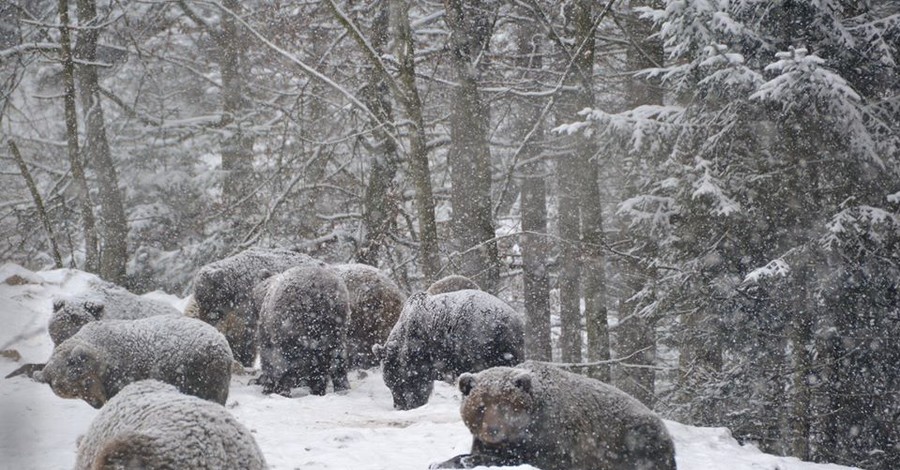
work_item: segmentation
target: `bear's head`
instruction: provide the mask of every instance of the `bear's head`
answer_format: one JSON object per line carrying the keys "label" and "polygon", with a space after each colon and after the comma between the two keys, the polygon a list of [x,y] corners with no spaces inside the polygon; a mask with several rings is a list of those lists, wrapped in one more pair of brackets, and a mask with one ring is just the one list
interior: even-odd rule
{"label": "bear's head", "polygon": [[54,393],[63,398],[81,398],[95,408],[100,408],[108,399],[102,378],[107,366],[98,350],[91,345],[82,341],[78,338],[70,338],[57,346],[42,371],[35,373],[35,380],[49,384]]}
{"label": "bear's head", "polygon": [[384,346],[376,345],[373,348],[374,353],[382,362],[383,380],[392,393],[394,409],[407,410],[416,408],[426,404],[433,390],[433,373],[423,347],[420,351],[410,350],[411,344],[425,344],[418,341],[399,341],[390,339]]}
{"label": "bear's head", "polygon": [[485,444],[497,446],[510,445],[521,442],[527,438],[536,406],[534,391],[534,381],[532,375],[527,371],[505,367],[496,367],[477,374],[465,373],[459,377],[458,385],[463,397],[461,408],[461,416],[474,438]]}
{"label": "bear's head", "polygon": [[102,301],[89,299],[72,299],[56,298],[53,303],[53,312],[48,325],[48,331],[54,344],[58,345],[79,331],[87,323],[98,320],[102,317],[105,307]]}
{"label": "bear's head", "polygon": [[239,300],[230,285],[228,273],[223,269],[211,267],[204,267],[197,274],[194,280],[194,301],[196,305],[196,317],[212,325],[216,325],[237,307]]}
{"label": "bear's head", "polygon": [[[166,441],[153,434],[136,431],[126,431],[116,435],[104,443],[95,457],[91,468],[104,470],[111,469],[140,469],[161,467],[166,461],[167,454]],[[171,460],[171,455],[167,456]]]}

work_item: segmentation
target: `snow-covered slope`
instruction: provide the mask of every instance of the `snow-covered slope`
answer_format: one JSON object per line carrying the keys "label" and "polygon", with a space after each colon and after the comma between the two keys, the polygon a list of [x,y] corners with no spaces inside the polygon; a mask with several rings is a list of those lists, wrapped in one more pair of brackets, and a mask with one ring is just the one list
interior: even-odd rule
{"label": "snow-covered slope", "polygon": [[[258,386],[247,385],[250,376],[234,376],[227,408],[242,423],[250,428],[272,469],[363,470],[418,470],[468,450],[470,437],[458,414],[460,395],[452,385],[437,383],[434,395],[427,405],[410,411],[394,411],[390,394],[377,370],[350,373],[351,389],[348,393],[311,396],[298,389],[293,397],[263,396]],[[76,440],[98,412],[82,401],[61,399],[52,394],[48,386],[23,377],[0,379],[0,469],[70,469],[75,461]],[[14,265],[0,265],[0,350],[15,348],[22,356],[19,362],[0,356],[0,376],[4,376],[26,362],[43,362],[50,356],[52,344],[46,330],[53,295],[81,293],[92,275],[72,270],[59,270],[33,273]],[[731,470],[835,470],[849,467],[815,464],[764,454],[752,447],[739,445],[726,429],[693,427],[666,422],[675,439],[678,468],[684,470],[726,469]],[[148,294],[182,308],[183,299],[159,293]],[[5,280],[17,275],[10,286]]]}

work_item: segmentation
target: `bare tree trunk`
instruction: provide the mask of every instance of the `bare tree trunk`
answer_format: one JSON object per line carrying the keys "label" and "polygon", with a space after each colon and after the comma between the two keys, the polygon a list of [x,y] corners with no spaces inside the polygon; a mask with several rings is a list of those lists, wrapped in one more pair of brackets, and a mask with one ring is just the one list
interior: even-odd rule
{"label": "bare tree trunk", "polygon": [[[615,383],[619,388],[635,397],[648,406],[652,406],[655,399],[655,372],[651,367],[656,361],[656,339],[654,319],[642,318],[639,313],[640,305],[630,300],[650,281],[651,274],[633,260],[625,260],[621,265],[622,275],[626,282],[624,300],[619,303],[619,320],[616,332],[616,350],[619,357],[628,358],[626,362],[638,367],[623,367]],[[663,47],[661,41],[650,37],[655,31],[651,21],[640,19],[635,11],[629,11],[622,21],[626,29],[625,34],[631,43],[626,52],[626,68],[631,73],[643,69],[662,65],[664,58]],[[632,108],[642,105],[661,105],[663,97],[660,88],[656,84],[640,78],[632,78],[626,83],[627,105]],[[654,6],[656,1],[632,1],[631,6]],[[627,233],[627,229],[622,227],[622,233]]]}
{"label": "bare tree trunk", "polygon": [[108,143],[96,65],[90,65],[96,61],[96,50],[99,33],[96,15],[96,0],[76,0],[79,27],[78,41],[75,47],[75,56],[79,61],[79,65],[76,69],[79,85],[86,138],[83,150],[86,157],[85,162],[93,167],[98,179],[98,194],[100,206],[100,226],[102,230],[102,248],[100,259],[100,276],[108,281],[122,285],[126,275],[128,227],[124,209],[122,194],[119,187],[117,174]]}
{"label": "bare tree trunk", "polygon": [[[386,130],[375,122],[371,123],[376,129],[373,133],[377,142],[372,151],[369,180],[364,195],[362,221],[366,232],[356,256],[357,262],[377,266],[381,246],[390,231],[395,215],[394,205],[390,195],[393,179],[397,172],[398,164],[396,143]],[[383,73],[378,67],[372,67],[363,95],[363,99],[366,105],[378,118],[379,122],[393,122],[393,114],[389,99],[389,88]],[[370,39],[371,46],[380,55],[384,53],[384,47],[388,40],[390,21],[390,14],[388,2],[381,2],[376,6],[377,10]]]}
{"label": "bare tree trunk", "polygon": [[[518,139],[525,140],[520,158],[527,163],[521,167],[521,190],[520,203],[522,218],[522,249],[524,284],[524,302],[526,317],[526,354],[530,360],[552,361],[551,329],[549,295],[549,268],[547,264],[548,253],[545,235],[547,231],[546,186],[545,179],[548,175],[546,163],[537,159],[541,151],[540,147],[535,143],[543,138],[543,124],[537,121],[542,119],[539,102],[535,98],[520,101],[517,122]],[[537,31],[532,22],[525,22],[517,28],[518,65],[524,70],[537,70],[541,68],[540,43],[534,40]],[[529,139],[531,128],[535,130]]]}
{"label": "bare tree trunk", "polygon": [[397,100],[404,104],[404,110],[411,127],[409,134],[410,173],[416,190],[416,205],[419,227],[419,261],[426,283],[433,281],[440,270],[440,262],[438,247],[432,187],[421,102],[416,84],[414,55],[415,51],[409,20],[409,0],[390,1],[392,24],[395,31],[401,93]]}
{"label": "bare tree trunk", "polygon": [[60,19],[60,35],[61,57],[63,68],[64,92],[64,110],[66,127],[67,151],[73,178],[80,203],[85,242],[85,261],[84,270],[91,272],[97,272],[99,267],[99,246],[92,204],[86,177],[82,163],[79,146],[76,101],[75,72],[74,60],[72,52],[69,21],[68,0],[58,0],[58,12]]}
{"label": "bare tree trunk", "polygon": [[[596,152],[595,146],[588,137],[578,134],[572,137],[570,153],[558,160],[559,198],[559,231],[563,246],[561,252],[559,282],[562,327],[560,340],[563,362],[582,362],[581,305],[583,294],[589,339],[589,358],[609,358],[603,266],[603,257],[599,247],[602,242],[602,219],[595,163],[590,161]],[[592,75],[594,56],[594,35],[593,0],[575,0],[565,9],[566,18],[573,45],[566,53],[571,63],[572,71],[567,78],[567,85],[576,89],[564,93],[560,119],[569,123],[578,118],[577,111],[593,106]],[[590,374],[606,379],[605,368],[590,368]]]}
{"label": "bare tree trunk", "polygon": [[25,162],[17,146],[13,140],[8,140],[8,147],[13,158],[16,162],[35,203],[38,215],[47,234],[54,262],[55,268],[62,268],[63,264],[52,226],[39,191]]}
{"label": "bare tree trunk", "polygon": [[497,247],[492,217],[491,190],[491,155],[488,140],[489,112],[482,99],[479,87],[479,76],[485,65],[485,55],[493,30],[492,18],[486,14],[486,7],[481,1],[467,0],[444,0],[446,22],[450,29],[450,58],[456,73],[457,84],[453,94],[450,120],[451,132],[451,147],[449,151],[452,190],[451,195],[453,236],[459,256],[459,273],[471,278],[487,291],[496,292],[500,271]]}
{"label": "bare tree trunk", "polygon": [[[409,144],[409,173],[416,190],[415,201],[419,228],[419,263],[427,286],[441,270],[434,210],[434,204],[423,113],[415,77],[415,46],[409,19],[410,0],[400,0],[387,2],[390,29],[394,31],[394,41],[399,79],[393,80],[382,62],[379,48],[387,38],[377,39],[378,46],[364,38],[359,30],[337,5],[334,0],[329,0],[328,5],[338,20],[362,48],[373,68],[373,77],[391,91],[403,110],[409,130],[408,134]],[[380,119],[390,118],[390,109],[386,107],[387,101],[367,104],[373,114]],[[383,111],[387,111],[386,115],[379,115]]]}
{"label": "bare tree trunk", "polygon": [[580,283],[581,271],[579,239],[580,235],[580,224],[578,206],[578,184],[580,167],[573,156],[568,155],[557,161],[558,197],[558,228],[561,245],[559,266],[558,285],[560,301],[560,313],[561,329],[559,341],[562,361],[569,363],[581,362],[582,339],[581,334],[581,296]]}
{"label": "bare tree trunk", "polygon": [[[246,69],[245,56],[247,45],[245,38],[240,32],[234,15],[222,11],[221,18],[221,31],[213,37],[217,39],[219,50],[219,61],[222,84],[222,102],[224,118],[229,124],[227,128],[231,133],[222,143],[223,196],[225,205],[231,206],[245,197],[250,188],[253,178],[253,155],[252,150],[254,138],[243,130],[243,114],[247,112],[248,107],[245,80]],[[227,10],[239,14],[241,2],[237,0],[224,0],[223,5]],[[251,214],[252,205],[236,208],[238,214]]]}
{"label": "bare tree trunk", "polygon": [[[589,362],[607,361],[610,357],[610,350],[605,269],[603,217],[598,178],[597,163],[594,159],[599,151],[594,138],[578,134],[576,138],[576,156],[582,180],[579,185],[578,200],[581,222],[582,262],[582,292],[584,299],[584,313],[588,345],[587,353]],[[579,89],[575,98],[577,110],[594,106],[592,75],[595,49],[594,28],[594,6],[596,2],[592,0],[581,0],[575,3],[572,18],[575,29],[575,42],[576,46],[573,77],[578,80]],[[588,374],[594,378],[608,382],[610,378],[609,366],[599,365],[588,368]]]}

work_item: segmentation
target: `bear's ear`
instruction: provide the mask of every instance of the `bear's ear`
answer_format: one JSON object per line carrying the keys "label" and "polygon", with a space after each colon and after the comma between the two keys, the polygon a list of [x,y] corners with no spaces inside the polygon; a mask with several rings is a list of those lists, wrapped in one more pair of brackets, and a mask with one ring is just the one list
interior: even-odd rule
{"label": "bear's ear", "polygon": [[532,390],[532,379],[531,375],[527,372],[523,372],[515,377],[513,381],[514,386],[527,394],[530,394]]}
{"label": "bear's ear", "polygon": [[67,364],[74,366],[82,366],[90,362],[94,357],[93,351],[89,348],[81,344],[78,344],[72,348],[67,358]]}
{"label": "bear's ear", "polygon": [[424,291],[420,291],[415,293],[408,297],[407,303],[414,305],[420,305],[424,304],[428,297],[428,293]]}
{"label": "bear's ear", "polygon": [[458,383],[458,387],[461,392],[464,396],[468,396],[471,391],[475,386],[476,378],[474,374],[468,373],[463,373],[459,378]]}
{"label": "bear's ear", "polygon": [[66,304],[66,300],[64,299],[58,298],[53,300],[53,311],[56,312],[64,308]]}
{"label": "bear's ear", "polygon": [[225,280],[225,273],[223,269],[206,267],[199,272],[194,283],[194,287],[195,293],[198,282],[205,288],[213,288],[221,286]]}
{"label": "bear's ear", "polygon": [[104,310],[105,306],[104,304],[99,302],[93,301],[86,301],[83,305],[86,311],[92,316],[96,319],[99,320]]}

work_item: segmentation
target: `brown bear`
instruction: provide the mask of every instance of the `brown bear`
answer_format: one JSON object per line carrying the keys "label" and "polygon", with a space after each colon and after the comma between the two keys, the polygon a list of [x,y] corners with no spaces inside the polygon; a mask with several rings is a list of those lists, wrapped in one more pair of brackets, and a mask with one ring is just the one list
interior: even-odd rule
{"label": "brown bear", "polygon": [[321,395],[326,394],[327,378],[331,377],[335,391],[348,390],[346,347],[347,325],[350,313],[349,295],[344,283],[330,267],[310,266],[292,268],[278,275],[268,282],[268,290],[264,298],[260,312],[259,331],[261,374],[257,382],[263,386],[264,393],[275,393],[289,395],[291,389],[304,383],[308,385],[312,394]]}
{"label": "brown bear", "polygon": [[244,366],[252,367],[257,354],[256,332],[259,312],[253,299],[253,290],[258,283],[273,275],[293,267],[310,264],[323,265],[325,264],[304,254],[288,250],[278,249],[251,248],[233,256],[215,262],[201,268],[195,276],[193,284],[193,302],[186,307],[185,314],[202,320],[214,326],[225,335],[236,359]]}
{"label": "brown bear", "polygon": [[178,315],[165,315],[135,320],[102,320],[89,323],[68,339],[56,347],[43,370],[35,373],[35,380],[47,383],[58,396],[65,398],[80,398],[98,409],[128,384],[142,379],[156,379],[173,385],[183,392],[225,405],[228,394],[231,376],[232,355],[226,339],[212,327],[198,320]]}
{"label": "brown bear", "polygon": [[180,393],[174,386],[153,380],[145,380],[130,384],[124,388],[102,408],[78,443],[76,470],[112,469],[212,469],[261,470],[267,467],[261,451],[249,430],[235,419],[225,408],[195,397]]}
{"label": "brown bear", "polygon": [[372,352],[373,345],[386,342],[391,329],[398,319],[406,297],[397,285],[381,270],[365,264],[350,263],[331,266],[345,283],[350,297],[350,317],[348,327],[348,357],[352,368],[370,368],[378,365],[378,361]]}
{"label": "brown bear", "polygon": [[674,444],[662,420],[639,401],[610,385],[542,363],[528,361],[514,368],[496,367],[474,374],[462,374],[459,379],[459,388],[462,393],[461,416],[473,436],[472,453],[454,458],[431,468],[469,468],[477,466],[530,464],[543,470],[676,470]]}
{"label": "brown bear", "polygon": [[460,275],[448,275],[436,281],[430,285],[426,291],[430,295],[435,295],[450,292],[469,289],[474,290],[481,290],[479,285],[467,277]]}
{"label": "brown bear", "polygon": [[454,381],[462,372],[475,372],[498,365],[515,365],[524,359],[524,318],[503,301],[486,292],[475,290],[463,290],[430,296],[422,291],[408,298],[400,317],[383,347],[376,345],[374,351],[381,360],[384,382],[391,390],[395,409],[407,410],[424,405],[431,395],[434,380]]}
{"label": "brown bear", "polygon": [[84,325],[90,322],[105,319],[112,319],[131,320],[169,314],[179,314],[178,310],[174,307],[159,301],[145,298],[132,293],[121,287],[104,281],[91,282],[86,292],[70,297],[60,297],[53,300],[53,313],[48,324],[48,330],[54,345],[58,345],[73,335]]}

